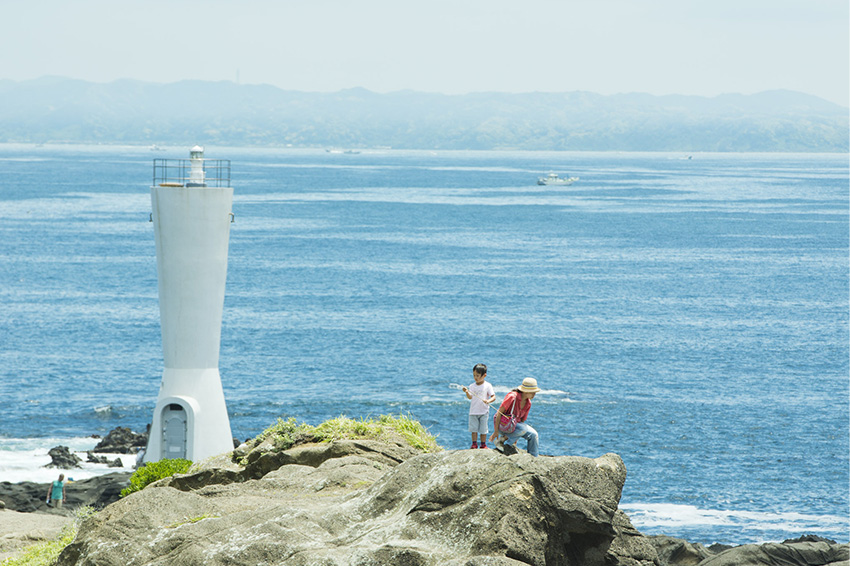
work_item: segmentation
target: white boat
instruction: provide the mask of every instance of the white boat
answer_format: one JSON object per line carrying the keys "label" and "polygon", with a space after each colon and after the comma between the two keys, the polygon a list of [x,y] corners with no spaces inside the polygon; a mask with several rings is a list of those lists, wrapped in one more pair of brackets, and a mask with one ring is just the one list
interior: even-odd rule
{"label": "white boat", "polygon": [[571,177],[563,178],[559,177],[556,173],[551,173],[545,177],[538,178],[537,185],[559,185],[566,186],[570,185],[579,180],[579,177]]}

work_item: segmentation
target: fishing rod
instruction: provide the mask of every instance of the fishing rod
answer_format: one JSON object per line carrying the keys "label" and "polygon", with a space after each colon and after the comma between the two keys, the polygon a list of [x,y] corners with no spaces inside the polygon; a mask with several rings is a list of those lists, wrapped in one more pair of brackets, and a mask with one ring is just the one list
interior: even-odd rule
{"label": "fishing rod", "polygon": [[[489,417],[489,410],[493,407],[485,400],[473,392],[468,390],[466,387],[456,383],[450,383],[449,388],[461,390],[474,396],[483,402],[487,406],[488,410],[488,419]],[[502,413],[499,406],[499,409],[495,409],[496,413],[501,415],[506,418],[510,418],[510,416]]]}

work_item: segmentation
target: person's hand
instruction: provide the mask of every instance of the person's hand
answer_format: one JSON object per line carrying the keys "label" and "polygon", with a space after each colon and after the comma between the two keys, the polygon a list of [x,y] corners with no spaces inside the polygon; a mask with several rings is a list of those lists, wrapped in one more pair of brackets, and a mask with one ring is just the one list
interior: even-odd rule
{"label": "person's hand", "polygon": [[468,388],[464,386],[463,388],[462,386],[462,390],[465,394],[466,393],[468,392]]}

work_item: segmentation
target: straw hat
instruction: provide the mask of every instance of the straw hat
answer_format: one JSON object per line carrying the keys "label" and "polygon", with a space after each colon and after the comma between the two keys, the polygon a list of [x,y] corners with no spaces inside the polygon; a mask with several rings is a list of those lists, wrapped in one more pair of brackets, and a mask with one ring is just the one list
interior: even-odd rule
{"label": "straw hat", "polygon": [[537,381],[533,378],[529,377],[522,380],[524,381],[522,383],[518,388],[521,392],[534,393],[539,392],[540,389],[537,385]]}

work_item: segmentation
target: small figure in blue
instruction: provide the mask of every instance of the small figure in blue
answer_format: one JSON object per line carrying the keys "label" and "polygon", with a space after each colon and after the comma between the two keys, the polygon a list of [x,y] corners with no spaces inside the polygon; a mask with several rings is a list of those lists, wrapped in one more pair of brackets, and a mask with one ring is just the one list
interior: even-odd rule
{"label": "small figure in blue", "polygon": [[487,371],[487,366],[482,363],[474,365],[473,372],[474,383],[462,389],[466,395],[471,401],[469,415],[469,431],[472,436],[472,449],[480,448],[487,449],[486,441],[489,421],[489,404],[496,400],[495,393],[491,384],[486,381]]}

